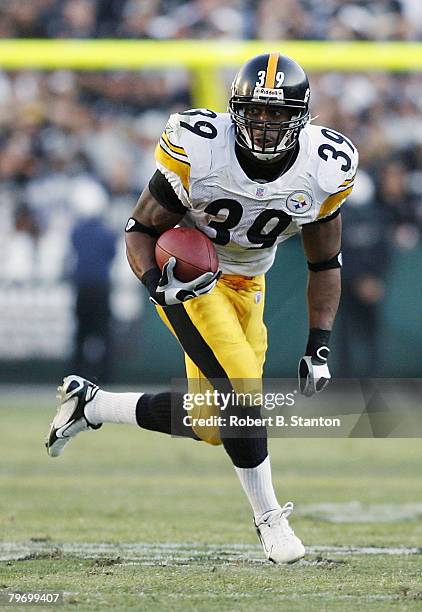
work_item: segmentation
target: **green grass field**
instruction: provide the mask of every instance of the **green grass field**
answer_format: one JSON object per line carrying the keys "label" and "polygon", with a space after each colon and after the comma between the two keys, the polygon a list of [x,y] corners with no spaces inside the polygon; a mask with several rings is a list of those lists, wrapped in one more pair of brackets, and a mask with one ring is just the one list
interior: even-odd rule
{"label": "green grass field", "polygon": [[134,427],[106,425],[98,432],[83,434],[70,444],[61,458],[49,459],[42,444],[54,410],[54,389],[49,403],[45,397],[3,395],[0,401],[0,590],[64,590],[64,605],[59,609],[72,610],[249,610],[346,610],[361,607],[365,610],[422,610],[422,500],[421,474],[422,450],[421,440],[281,439],[271,441],[273,471],[280,501],[294,500],[296,507],[291,523],[310,550],[306,559],[292,566],[274,566],[265,562],[253,528],[249,507],[223,449],[143,431]]}

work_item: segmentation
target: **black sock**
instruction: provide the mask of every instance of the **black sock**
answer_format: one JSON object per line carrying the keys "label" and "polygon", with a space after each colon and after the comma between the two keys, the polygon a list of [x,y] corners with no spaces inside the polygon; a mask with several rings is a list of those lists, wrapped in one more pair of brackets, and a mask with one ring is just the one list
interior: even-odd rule
{"label": "black sock", "polygon": [[256,467],[262,463],[268,455],[267,442],[267,438],[224,438],[223,443],[224,447],[233,462],[234,466],[241,468],[252,468]]}
{"label": "black sock", "polygon": [[[138,401],[136,409],[136,417],[138,425],[142,428],[177,436],[181,436],[199,440],[191,427],[183,424],[183,417],[187,415],[183,407],[183,394],[173,394],[166,392],[157,394],[143,394]],[[236,467],[245,468],[253,468],[262,463],[268,454],[266,432],[265,428],[259,428],[259,432],[254,428],[245,428],[244,432],[241,428],[237,428],[232,437],[226,437],[225,432],[221,432],[224,447]]]}
{"label": "black sock", "polygon": [[[220,427],[220,433],[224,447],[233,462],[234,466],[241,468],[252,468],[256,467],[262,463],[268,455],[267,440],[267,432],[265,427],[260,425],[237,425],[233,426]],[[228,419],[233,415],[244,419],[247,415],[253,419],[259,419],[261,415],[259,407],[252,407],[230,406],[225,412],[224,416]]]}
{"label": "black sock", "polygon": [[142,428],[177,436],[189,437],[196,440],[200,440],[193,431],[191,427],[184,424],[183,417],[187,414],[183,407],[183,394],[178,394],[167,392],[156,394],[143,394],[138,401],[136,409],[136,417],[138,425]]}

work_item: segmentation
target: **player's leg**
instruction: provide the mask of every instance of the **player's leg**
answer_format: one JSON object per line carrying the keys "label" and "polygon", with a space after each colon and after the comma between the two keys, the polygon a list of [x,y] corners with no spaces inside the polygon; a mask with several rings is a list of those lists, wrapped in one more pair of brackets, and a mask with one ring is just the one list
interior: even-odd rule
{"label": "player's leg", "polygon": [[[103,422],[136,424],[143,428],[170,434],[198,439],[203,437],[184,424],[183,417],[187,415],[182,406],[183,396],[173,393],[148,394],[132,393],[110,393],[79,377],[73,375],[66,378],[59,390],[60,407],[52,425],[46,446],[53,457],[59,455],[69,439],[81,432],[93,428],[97,429]],[[214,330],[213,345],[221,347],[224,354],[219,358],[236,364],[243,364],[243,370],[239,365],[229,374],[234,378],[257,381],[261,377],[262,367],[256,368],[254,353],[246,341],[243,347],[237,346],[239,337],[243,334],[236,313],[224,292],[224,283],[219,291],[218,286],[213,293],[213,299],[206,309],[200,308],[210,328]],[[189,319],[183,307],[173,307],[165,310],[158,308],[160,316],[174,334],[178,337],[168,317],[175,320],[180,331]],[[212,371],[207,371],[209,377],[228,380],[225,372],[218,365],[213,355],[202,355],[200,361],[211,363]],[[188,329],[189,342],[193,347],[193,354],[196,355],[204,349],[201,337],[196,330]],[[187,356],[187,364],[191,363],[198,375],[187,372],[189,377],[197,380],[202,377],[205,385],[209,384],[193,361]],[[184,337],[182,344],[186,350],[186,334],[180,333]],[[213,443],[220,443],[218,430]],[[205,347],[205,352],[211,352],[210,347]]]}
{"label": "player's leg", "polygon": [[144,393],[114,393],[103,390],[93,383],[76,375],[70,375],[65,378],[62,386],[58,388],[59,405],[56,416],[51,424],[46,443],[47,450],[50,456],[55,457],[61,454],[66,444],[74,437],[84,431],[99,429],[103,423],[128,424],[137,425],[144,429],[195,439],[199,439],[190,427],[183,424],[184,412],[182,406],[183,396],[167,393],[150,394]]}
{"label": "player's leg", "polygon": [[[254,467],[235,467],[238,477],[254,511],[254,521],[258,535],[268,559],[277,562],[292,562],[300,558],[305,554],[305,550],[300,540],[295,536],[288,523],[287,519],[293,509],[293,504],[289,501],[281,508],[277,501],[273,486],[269,453],[263,461]],[[263,318],[265,298],[265,277],[256,277],[252,282],[244,284],[236,294],[242,298],[235,301],[238,317],[246,338],[253,350],[259,367],[262,373],[267,347],[267,333]]]}
{"label": "player's leg", "polygon": [[[185,425],[183,418],[186,414],[182,406],[184,397],[180,394],[161,393],[157,394],[139,393],[112,393],[101,389],[90,381],[76,375],[70,375],[64,379],[62,386],[58,388],[59,393],[58,398],[60,402],[56,416],[51,424],[46,443],[47,450],[50,456],[55,457],[61,454],[66,444],[74,437],[83,431],[87,431],[91,429],[99,429],[103,423],[134,424],[146,429],[179,436],[188,437],[196,440],[200,439],[189,425]],[[162,309],[158,313],[174,334],[175,333]],[[177,308],[173,306],[170,310]]]}
{"label": "player's leg", "polygon": [[[213,445],[223,444],[233,463],[235,471],[252,508],[255,523],[259,524],[267,513],[280,510],[280,506],[277,500],[273,486],[265,430],[255,431],[252,438],[250,429],[245,430],[242,437],[242,432],[238,430],[235,437],[229,437],[221,439],[220,428],[216,427],[196,425],[194,429],[199,438]],[[193,395],[200,392],[204,397],[208,389],[211,393],[214,388],[204,376],[197,366],[187,357],[186,365],[189,382],[189,393]],[[218,416],[220,413],[218,405],[211,407],[202,405],[194,406],[189,412],[194,419],[206,419],[210,416]]]}
{"label": "player's leg", "polygon": [[[266,348],[266,330],[263,322],[264,282],[263,277],[249,281],[222,276],[214,292],[198,300],[193,300],[176,309],[168,309],[160,314],[177,336],[187,354],[186,361],[190,391],[199,389],[204,393],[204,378],[212,382],[211,389],[222,387],[226,390],[240,385],[243,390],[256,390],[260,384]],[[293,562],[304,555],[303,545],[290,529],[286,517],[293,511],[290,503],[281,508],[276,498],[272,483],[270,463],[268,455],[266,431],[264,427],[237,427],[235,432],[219,431],[217,427],[194,426],[195,431],[201,439],[213,444],[219,443],[221,435],[223,445],[230,457],[253,510],[256,527],[268,558],[277,562]],[[212,413],[219,414],[216,407],[207,408],[202,405],[191,413],[193,417],[205,417]],[[248,414],[259,417],[259,408],[248,407]]]}
{"label": "player's leg", "polygon": [[[235,469],[244,490],[252,507],[255,521],[259,522],[262,516],[269,512],[279,510],[280,506],[276,498],[272,482],[266,435],[266,430],[262,428],[261,435],[256,441],[257,448],[253,448],[253,442],[246,437],[242,442],[235,439],[226,441],[226,445],[231,454]],[[238,321],[247,343],[254,356],[256,374],[261,379],[267,346],[267,337],[266,328],[263,320],[265,296],[265,284],[264,277],[260,276],[250,280],[239,277],[225,277],[223,290],[235,309]]]}

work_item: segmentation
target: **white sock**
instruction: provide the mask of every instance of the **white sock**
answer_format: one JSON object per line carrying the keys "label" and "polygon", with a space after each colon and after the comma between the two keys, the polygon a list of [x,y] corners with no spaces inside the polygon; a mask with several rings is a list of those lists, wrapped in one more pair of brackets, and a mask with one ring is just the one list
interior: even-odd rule
{"label": "white sock", "polygon": [[144,394],[140,393],[113,393],[99,390],[92,401],[85,406],[85,414],[87,419],[90,423],[97,424],[107,422],[123,424],[137,424],[136,417],[136,408],[138,400]]}
{"label": "white sock", "polygon": [[255,520],[259,519],[262,515],[272,510],[280,509],[273,487],[271,473],[271,469],[269,456],[258,466],[253,468],[240,468],[235,466],[235,470],[251,505],[254,514]]}

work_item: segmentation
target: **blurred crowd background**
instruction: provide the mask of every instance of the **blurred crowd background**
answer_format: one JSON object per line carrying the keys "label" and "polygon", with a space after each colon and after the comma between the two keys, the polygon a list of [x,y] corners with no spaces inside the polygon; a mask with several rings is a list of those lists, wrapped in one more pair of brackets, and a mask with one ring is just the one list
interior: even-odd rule
{"label": "blurred crowd background", "polygon": [[0,0],[0,37],[55,38],[114,38],[155,39],[214,38],[278,40],[287,39],[314,39],[329,40],[352,39],[383,40],[418,40],[422,32],[422,6],[418,0],[230,0],[121,0]]}
{"label": "blurred crowd background", "polygon": [[[110,313],[120,334],[114,340],[114,351],[127,339],[137,343],[145,298],[125,259],[122,229],[141,191],[154,171],[153,150],[169,114],[192,106],[189,71],[170,69],[157,71],[97,73],[63,71],[45,72],[30,71],[0,72],[0,360],[32,358],[70,359],[75,335],[74,300],[80,278],[81,256],[75,234],[80,224],[101,220],[116,237],[116,252],[100,270],[91,261],[92,283],[112,281]],[[338,324],[338,370],[340,375],[382,375],[382,304],[387,291],[386,280],[394,263],[395,252],[412,252],[421,248],[422,214],[422,73],[311,73],[311,106],[315,122],[341,131],[354,141],[360,152],[360,170],[354,192],[344,210],[344,282],[342,310]],[[355,1],[335,0],[273,0],[248,1],[194,0],[183,2],[175,0],[0,0],[0,37],[75,38],[112,37],[142,39],[194,38],[249,39],[317,39],[420,40],[422,36],[422,3],[418,0]],[[83,349],[94,361],[110,347],[98,345],[98,338]],[[353,344],[360,334],[363,344],[363,362],[354,352]],[[110,364],[104,364],[104,379],[110,376]]]}

